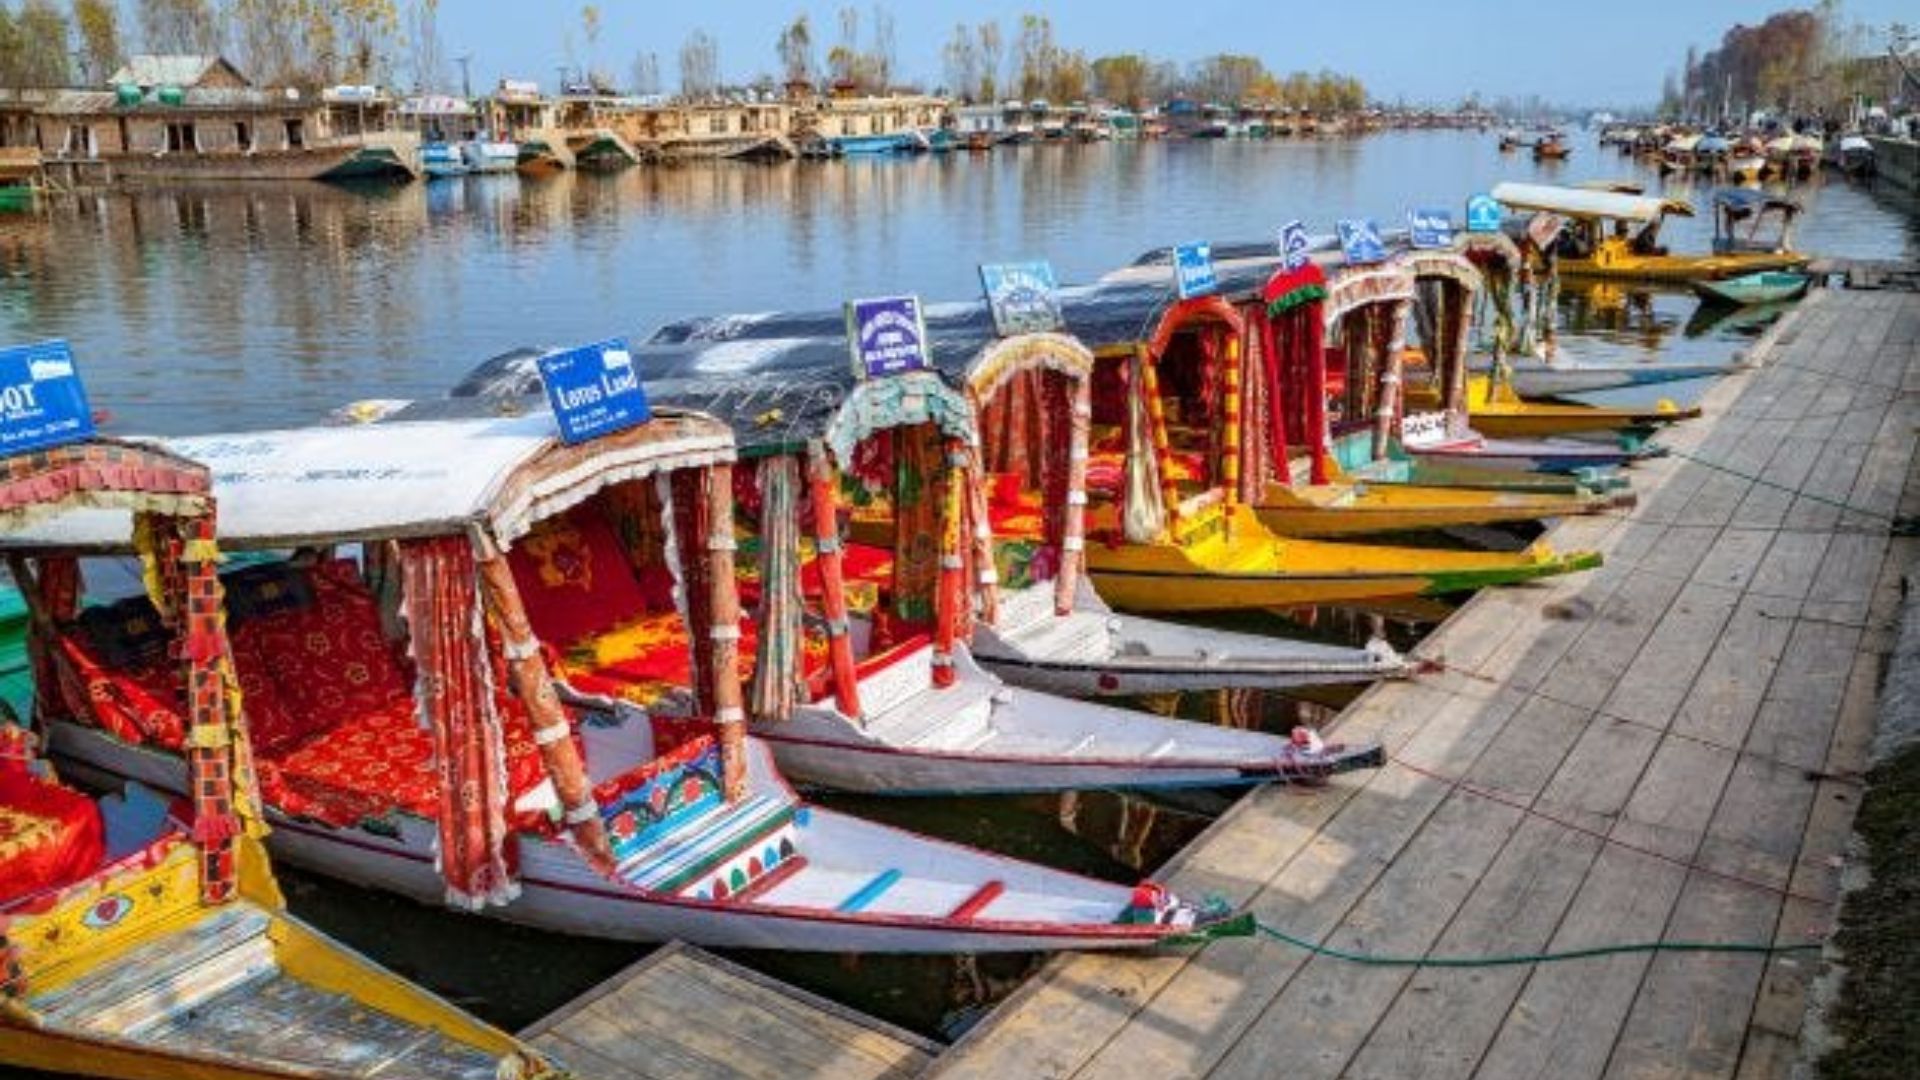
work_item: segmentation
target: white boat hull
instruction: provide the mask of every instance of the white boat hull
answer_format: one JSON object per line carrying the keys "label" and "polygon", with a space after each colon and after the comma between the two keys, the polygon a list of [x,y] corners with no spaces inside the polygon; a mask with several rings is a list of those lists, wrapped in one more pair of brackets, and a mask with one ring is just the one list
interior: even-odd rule
{"label": "white boat hull", "polygon": [[[1729,365],[1689,364],[1651,364],[1596,366],[1570,364],[1520,363],[1511,366],[1511,386],[1519,396],[1526,399],[1563,397],[1569,395],[1721,376],[1738,368]],[[1485,373],[1488,369],[1482,366],[1471,369],[1477,373]]]}
{"label": "white boat hull", "polygon": [[1244,688],[1280,688],[1403,677],[1410,673],[1410,665],[1382,641],[1361,649],[1195,627],[1115,613],[1082,578],[1071,615],[1055,615],[1051,582],[1004,595],[998,626],[978,626],[971,649],[982,665],[1011,683],[1031,689],[1075,697]]}
{"label": "white boat hull", "polygon": [[[511,903],[484,911],[488,917],[562,933],[630,941],[683,940],[710,947],[843,952],[927,953],[1139,948],[1190,928],[1192,911],[1182,907],[1163,924],[1117,922],[1133,890],[806,806],[795,835],[807,863],[797,874],[744,903],[641,890],[593,870],[567,842],[533,834],[519,836],[520,893]],[[436,867],[434,823],[405,814],[394,815],[394,834],[295,820],[270,809],[270,847],[278,859],[356,884],[396,893],[430,905],[442,904],[445,887]],[[134,780],[158,791],[182,796],[187,788],[185,761],[172,755],[123,743],[95,729],[55,721],[52,746],[64,772],[103,786]],[[750,741],[750,783],[755,792],[788,795],[763,747]],[[898,870],[898,883],[864,906],[841,910],[866,882]],[[968,899],[995,882],[1004,887],[994,900],[964,919],[950,916]]]}

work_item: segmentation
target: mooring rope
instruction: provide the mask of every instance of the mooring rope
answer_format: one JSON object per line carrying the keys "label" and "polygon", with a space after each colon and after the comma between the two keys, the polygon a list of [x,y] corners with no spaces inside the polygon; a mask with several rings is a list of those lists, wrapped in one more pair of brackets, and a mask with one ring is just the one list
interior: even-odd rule
{"label": "mooring rope", "polygon": [[1675,457],[1759,485],[1791,494],[1799,498],[1888,523],[1888,534],[1894,536],[1920,536],[1920,517],[1898,515],[1854,505],[1845,501],[1803,491],[1740,469],[1699,457],[1681,450],[1669,447],[1668,452]]}
{"label": "mooring rope", "polygon": [[1669,952],[1772,955],[1820,950],[1821,943],[1773,944],[1754,942],[1655,941],[1624,943],[1545,952],[1472,956],[1394,956],[1347,950],[1312,942],[1255,919],[1254,926],[1258,933],[1317,955],[1367,966],[1394,967],[1477,968],[1526,965],[1626,954]]}

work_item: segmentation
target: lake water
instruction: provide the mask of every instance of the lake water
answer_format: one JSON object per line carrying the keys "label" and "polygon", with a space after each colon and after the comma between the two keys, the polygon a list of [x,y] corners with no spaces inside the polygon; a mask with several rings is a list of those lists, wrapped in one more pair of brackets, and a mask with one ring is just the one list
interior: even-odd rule
{"label": "lake water", "polygon": [[[1412,206],[1456,206],[1501,179],[1636,179],[1660,191],[1659,176],[1585,139],[1570,162],[1535,166],[1524,154],[1498,155],[1492,134],[1406,131],[1350,141],[1203,142],[1030,147],[987,155],[769,165],[715,164],[523,180],[509,175],[360,191],[305,184],[171,188],[52,201],[36,214],[0,216],[0,342],[69,338],[110,431],[173,434],[310,422],[348,399],[439,395],[476,360],[515,346],[643,336],[665,321],[696,315],[836,307],[847,297],[912,291],[936,301],[974,296],[979,262],[1048,257],[1064,281],[1085,281],[1169,242],[1261,239],[1296,217],[1318,234],[1340,217],[1371,217],[1392,228]],[[640,956],[645,947],[560,938],[423,907],[287,872],[294,910],[499,1023],[519,1027]],[[835,805],[913,828],[1124,881],[1157,867],[1231,802],[1232,791],[1153,797],[1091,791],[1070,796],[916,801],[834,798]],[[1028,956],[983,959],[747,955],[739,959],[927,1033],[1007,993],[1039,960]],[[1723,361],[1761,328],[1757,320],[1705,321],[1689,293],[1569,289],[1562,303],[1564,347],[1580,356]],[[1798,246],[1822,254],[1882,259],[1920,255],[1920,215],[1912,201],[1838,181],[1795,187],[1808,209]],[[1189,695],[1134,703],[1192,718],[1281,729],[1330,717],[1340,695],[1309,703],[1274,695]],[[1674,250],[1704,250],[1711,227],[1706,216],[1667,229]],[[1350,620],[1327,613],[1322,632],[1350,634]],[[1705,202],[1706,189],[1665,188]],[[1421,627],[1395,624],[1402,645]]]}

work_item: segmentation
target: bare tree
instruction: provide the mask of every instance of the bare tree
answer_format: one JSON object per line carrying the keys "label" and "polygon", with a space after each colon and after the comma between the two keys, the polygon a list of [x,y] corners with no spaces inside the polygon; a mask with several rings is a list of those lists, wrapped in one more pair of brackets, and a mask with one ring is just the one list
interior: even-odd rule
{"label": "bare tree", "polygon": [[638,95],[649,96],[661,93],[661,83],[658,57],[656,53],[648,51],[636,52],[632,63],[631,74],[633,92]]}
{"label": "bare tree", "polygon": [[153,53],[189,54],[201,55],[217,53],[221,48],[220,27],[211,0],[144,0],[138,7],[138,18],[144,50]]}
{"label": "bare tree", "polygon": [[119,7],[113,0],[74,0],[72,9],[75,32],[81,43],[82,79],[90,85],[102,83],[112,75],[123,59],[119,26]]}
{"label": "bare tree", "polygon": [[586,82],[597,87],[604,81],[595,70],[597,63],[597,44],[602,27],[602,19],[599,7],[595,4],[585,4],[581,10],[581,29],[586,42]]}
{"label": "bare tree", "polygon": [[437,27],[437,11],[439,0],[415,0],[410,15],[410,63],[415,89],[424,92],[437,91],[445,82],[445,61],[444,46]]}
{"label": "bare tree", "polygon": [[719,89],[719,69],[718,44],[714,37],[703,29],[697,29],[688,36],[679,53],[681,95],[691,100],[712,97]]}
{"label": "bare tree", "polygon": [[1051,21],[1048,17],[1029,13],[1022,16],[1020,32],[1015,47],[1019,73],[1017,83],[1021,99],[1028,100],[1039,98],[1046,90],[1056,49]]}
{"label": "bare tree", "polygon": [[858,80],[860,61],[858,42],[859,14],[856,8],[849,6],[841,9],[838,15],[840,35],[839,40],[829,53],[828,62],[832,81],[837,85],[855,85]]}
{"label": "bare tree", "polygon": [[778,40],[777,49],[787,83],[811,83],[814,75],[814,48],[809,20],[805,14],[800,14],[783,30]]}
{"label": "bare tree", "polygon": [[977,29],[980,67],[980,85],[978,95],[982,101],[993,101],[999,96],[1001,69],[1005,54],[1002,34],[998,21],[988,21],[980,24]]}
{"label": "bare tree", "polygon": [[978,100],[977,93],[980,88],[979,53],[972,30],[965,23],[956,25],[951,37],[942,50],[944,73],[948,93],[965,100]]}
{"label": "bare tree", "polygon": [[892,86],[895,63],[896,44],[894,19],[889,9],[884,4],[874,4],[872,16],[872,43],[867,55],[866,81],[870,90],[879,93],[886,93]]}

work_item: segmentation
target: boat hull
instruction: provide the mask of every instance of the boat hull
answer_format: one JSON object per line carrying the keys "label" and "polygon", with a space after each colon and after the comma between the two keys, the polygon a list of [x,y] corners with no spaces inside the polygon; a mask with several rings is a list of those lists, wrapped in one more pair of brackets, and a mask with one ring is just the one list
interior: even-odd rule
{"label": "boat hull", "polygon": [[1805,294],[1811,283],[1811,276],[1802,274],[1764,272],[1728,280],[1695,282],[1692,287],[1705,301],[1732,306],[1744,306],[1783,302],[1797,299]]}
{"label": "boat hull", "polygon": [[[1734,369],[1730,365],[1710,364],[1650,364],[1607,366],[1586,366],[1571,364],[1510,364],[1510,385],[1522,399],[1552,398],[1574,394],[1646,386],[1693,379],[1719,377]],[[1487,366],[1476,366],[1473,371],[1483,374],[1490,370]]]}
{"label": "boat hull", "polygon": [[1273,487],[1256,510],[1261,523],[1282,536],[1315,538],[1361,536],[1510,523],[1601,512],[1620,505],[1617,497],[1583,493],[1548,494],[1360,482],[1332,485],[1325,499],[1303,495],[1287,488]]}
{"label": "boat hull", "polygon": [[[775,904],[779,889],[763,901],[727,902],[635,889],[596,872],[565,842],[534,834],[520,835],[520,893],[510,904],[486,909],[487,917],[561,933],[618,940],[650,942],[678,939],[709,947],[838,952],[934,953],[1136,948],[1149,946],[1181,929],[1165,925],[1062,918],[962,918]],[[394,815],[391,829],[336,828],[268,811],[273,830],[268,843],[276,858],[360,886],[393,892],[431,906],[443,903],[446,886],[436,866],[437,826],[407,814]],[[1056,897],[1055,911],[1118,912],[1128,903],[1129,889],[880,826],[810,806],[803,836],[854,860],[876,848],[883,857],[860,872],[870,872],[889,858],[928,872],[977,870]],[[54,749],[66,774],[105,784],[136,780],[161,792],[180,796],[186,789],[185,765],[177,758],[119,742],[93,729],[55,721]],[[748,767],[756,787],[779,786],[764,748],[754,744]],[[956,887],[964,895],[972,881]]]}
{"label": "boat hull", "polygon": [[1767,253],[1752,252],[1701,256],[1664,255],[1618,256],[1603,264],[1592,259],[1564,258],[1559,261],[1559,272],[1570,278],[1686,283],[1732,277],[1763,271],[1797,269],[1807,264],[1809,256],[1793,252]]}
{"label": "boat hull", "polygon": [[1558,554],[1543,543],[1519,553],[1449,551],[1278,538],[1260,524],[1251,508],[1236,505],[1226,511],[1230,520],[1216,534],[1200,542],[1109,545],[1088,543],[1089,570],[1101,595],[1117,609],[1147,613],[1268,609],[1455,592],[1528,581],[1600,565],[1597,553]]}
{"label": "boat hull", "polygon": [[[1516,474],[1538,473],[1568,475],[1616,468],[1665,454],[1664,448],[1643,441],[1631,447],[1584,440],[1546,438],[1542,439],[1483,439],[1470,442],[1420,448],[1406,448],[1417,469],[1445,469],[1457,465]],[[1434,475],[1447,475],[1443,470]]]}

